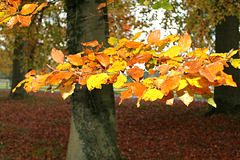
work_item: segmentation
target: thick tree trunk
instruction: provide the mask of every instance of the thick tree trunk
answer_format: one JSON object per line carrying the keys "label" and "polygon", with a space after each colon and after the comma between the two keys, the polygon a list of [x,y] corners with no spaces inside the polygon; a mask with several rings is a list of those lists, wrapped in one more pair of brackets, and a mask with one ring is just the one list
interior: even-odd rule
{"label": "thick tree trunk", "polygon": [[[13,60],[13,67],[11,85],[11,90],[15,88],[19,82],[21,82],[25,77],[25,72],[24,68],[23,59],[24,55],[23,48],[26,44],[26,43],[22,38],[21,36],[17,36],[15,40],[15,46]],[[22,97],[26,95],[26,91],[22,88],[24,87],[18,87],[14,93],[10,93],[10,97]]]}
{"label": "thick tree trunk", "polygon": [[[112,160],[119,159],[120,156],[117,147],[116,117],[115,112],[114,94],[112,85],[104,85],[102,90],[98,90],[88,91],[84,85],[81,89],[77,86],[71,98],[72,108],[71,127],[67,155],[67,160],[93,160],[97,159],[108,160]],[[107,16],[93,16],[91,15],[99,14],[96,9],[99,4],[105,2],[104,0],[69,0],[64,2],[66,3],[68,27],[67,26],[68,44],[68,50],[70,54],[73,54],[82,51],[82,47],[81,43],[90,41],[97,40],[101,43],[102,41],[106,46],[107,42],[106,38],[108,31]]]}
{"label": "thick tree trunk", "polygon": [[[214,99],[217,105],[217,108],[212,108],[210,112],[206,115],[218,114],[220,113],[229,114],[234,114],[236,110],[236,109],[240,107],[240,70],[233,68],[230,64],[229,66],[231,67],[225,67],[224,71],[228,74],[232,75],[233,76],[233,80],[237,83],[238,88],[226,86],[215,87],[214,94]],[[239,47],[239,42],[240,38],[239,31],[239,21],[238,17],[228,16],[225,21],[223,21],[216,26],[216,34],[215,49],[217,53],[229,52],[232,49],[238,49]],[[239,57],[238,53],[234,58],[239,58]]]}

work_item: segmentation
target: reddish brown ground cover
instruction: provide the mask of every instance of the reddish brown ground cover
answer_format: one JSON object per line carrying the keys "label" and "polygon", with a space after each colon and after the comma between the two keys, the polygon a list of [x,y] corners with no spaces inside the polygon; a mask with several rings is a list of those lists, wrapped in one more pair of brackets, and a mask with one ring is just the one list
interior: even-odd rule
{"label": "reddish brown ground cover", "polygon": [[[140,108],[136,108],[134,99],[124,100],[122,105],[117,105],[118,141],[120,151],[122,156],[126,159],[133,159],[138,160],[142,159],[157,160],[161,159],[165,160],[188,159],[240,159],[240,123],[239,116],[235,117],[227,117],[223,115],[214,116],[206,118],[202,116],[206,111],[206,102],[195,102],[188,108],[178,101],[173,107],[165,106],[158,102],[146,102],[142,104]],[[8,160],[17,159],[56,159],[58,160],[65,159],[70,123],[70,113],[71,106],[62,100],[59,94],[49,94],[37,93],[23,100],[11,100],[6,98],[8,92],[0,92],[0,159]],[[116,105],[120,99],[116,98]]]}

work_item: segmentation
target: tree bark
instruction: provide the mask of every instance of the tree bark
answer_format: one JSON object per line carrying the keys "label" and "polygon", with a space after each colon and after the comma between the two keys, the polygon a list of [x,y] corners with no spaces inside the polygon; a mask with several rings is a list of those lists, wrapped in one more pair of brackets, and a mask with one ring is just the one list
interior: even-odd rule
{"label": "tree bark", "polygon": [[[85,86],[77,86],[71,98],[72,108],[72,112],[70,134],[67,155],[67,160],[93,160],[97,159],[108,160],[114,160],[120,158],[119,152],[117,148],[117,139],[116,122],[115,107],[114,94],[112,85],[104,85],[101,90],[96,89],[90,92]],[[104,0],[66,0],[67,20],[68,24],[67,28],[68,44],[68,50],[71,55],[82,51],[82,47],[81,43],[96,40],[100,43],[103,42],[106,47],[107,42],[108,28],[107,19],[107,15],[95,16],[91,15],[100,15],[97,11],[97,6],[101,3],[107,2]],[[107,13],[106,8],[103,12]]]}
{"label": "tree bark", "polygon": [[[11,85],[11,90],[15,88],[19,82],[20,82],[25,78],[25,74],[26,72],[24,68],[23,59],[24,55],[23,48],[26,44],[26,41],[23,40],[21,36],[16,36],[15,43],[15,47],[13,55],[13,67]],[[24,97],[26,95],[26,91],[22,88],[24,87],[22,86],[18,88],[17,88],[15,92],[14,93],[10,93],[9,97],[13,98],[14,97]]]}
{"label": "tree bark", "polygon": [[[215,87],[214,94],[214,99],[217,105],[217,108],[213,108],[205,115],[210,116],[213,114],[217,114],[221,113],[233,115],[235,112],[240,106],[240,70],[236,69],[229,64],[229,67],[225,67],[224,71],[228,74],[232,75],[233,76],[233,80],[236,82],[238,87],[233,87],[225,86]],[[227,16],[225,21],[223,21],[216,26],[216,32],[215,49],[217,53],[229,52],[232,49],[239,49],[239,43],[240,39],[239,30],[239,20],[237,17],[233,16]],[[235,54],[234,58],[239,58],[239,54]]]}

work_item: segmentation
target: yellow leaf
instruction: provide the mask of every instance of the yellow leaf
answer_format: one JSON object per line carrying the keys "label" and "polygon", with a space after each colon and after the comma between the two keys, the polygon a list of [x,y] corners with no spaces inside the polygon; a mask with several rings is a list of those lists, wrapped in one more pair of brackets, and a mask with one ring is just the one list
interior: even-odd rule
{"label": "yellow leaf", "polygon": [[127,62],[125,61],[116,61],[112,64],[112,68],[111,68],[106,71],[113,73],[118,73],[120,71],[124,71],[125,70],[127,66]]}
{"label": "yellow leaf", "polygon": [[113,37],[111,37],[108,39],[108,43],[113,46],[113,45],[117,45],[118,43],[118,42],[117,38]]}
{"label": "yellow leaf", "polygon": [[153,87],[154,85],[154,81],[158,78],[154,77],[152,77],[144,79],[142,83],[144,83],[142,84],[149,88]]}
{"label": "yellow leaf", "polygon": [[55,68],[58,70],[63,70],[70,69],[72,67],[70,63],[63,63],[65,64],[60,64]]}
{"label": "yellow leaf", "polygon": [[114,84],[113,82],[113,86],[116,88],[120,88],[127,80],[127,77],[121,74],[121,76],[120,74],[117,78],[117,80]]}
{"label": "yellow leaf", "polygon": [[108,47],[110,48],[106,48],[103,52],[105,54],[109,55],[113,55],[117,53],[116,49],[112,47]]}
{"label": "yellow leaf", "polygon": [[161,53],[161,55],[167,57],[167,56],[171,58],[175,57],[175,56],[179,55],[179,54],[181,50],[183,48],[178,46],[174,46],[170,48],[170,49],[165,52]]}
{"label": "yellow leaf", "polygon": [[187,77],[186,79],[190,85],[195,86],[199,88],[204,88],[209,86],[209,82],[206,78],[202,77]]}
{"label": "yellow leaf", "polygon": [[212,93],[209,95],[202,95],[203,98],[207,100],[208,104],[209,104],[214,107],[217,108],[217,106],[214,100],[214,94]]}
{"label": "yellow leaf", "polygon": [[25,79],[23,80],[17,84],[17,85],[12,91],[13,94],[16,90],[18,88],[29,79]]}
{"label": "yellow leaf", "polygon": [[234,59],[231,61],[231,65],[236,68],[239,69],[240,69],[240,59]]}
{"label": "yellow leaf", "polygon": [[187,107],[194,99],[194,93],[190,88],[186,87],[184,89],[177,91],[176,92],[179,99],[182,100],[182,101]]}
{"label": "yellow leaf", "polygon": [[89,91],[93,90],[95,88],[100,89],[103,87],[100,85],[105,84],[106,84],[109,77],[107,73],[102,73],[98,74],[90,76],[88,80],[87,81],[87,87]]}
{"label": "yellow leaf", "polygon": [[131,38],[131,41],[133,41],[140,37],[140,35],[143,33],[141,32],[137,32],[134,37]]}
{"label": "yellow leaf", "polygon": [[61,95],[64,100],[69,96],[73,94],[71,93],[73,93],[75,88],[75,84],[71,84],[73,85],[68,85],[66,86],[60,85],[60,87],[59,87]]}
{"label": "yellow leaf", "polygon": [[188,84],[187,80],[182,78],[179,83],[179,85],[177,91],[181,90],[188,86]]}
{"label": "yellow leaf", "polygon": [[151,100],[149,101],[154,101],[158,99],[162,99],[164,95],[161,91],[155,88],[153,89],[148,89],[143,95],[143,99],[146,101]]}

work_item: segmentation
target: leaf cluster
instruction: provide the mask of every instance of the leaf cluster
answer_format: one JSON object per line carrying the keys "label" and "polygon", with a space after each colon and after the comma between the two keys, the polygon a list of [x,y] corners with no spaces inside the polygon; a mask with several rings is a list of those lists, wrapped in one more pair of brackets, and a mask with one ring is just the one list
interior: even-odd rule
{"label": "leaf cluster", "polygon": [[[125,38],[118,40],[113,37],[109,38],[108,43],[112,46],[101,51],[99,51],[103,45],[96,41],[82,43],[83,47],[83,52],[65,56],[62,51],[56,49],[52,49],[51,54],[52,59],[59,64],[56,69],[48,66],[52,71],[48,73],[44,70],[37,76],[34,70],[26,74],[26,79],[19,83],[18,87],[24,83],[24,87],[27,92],[31,91],[35,92],[44,86],[49,86],[48,90],[60,89],[61,94],[64,100],[73,93],[77,83],[81,86],[86,85],[89,90],[100,89],[102,84],[112,84],[117,88],[127,88],[121,94],[121,99],[120,103],[125,99],[135,95],[138,99],[137,106],[140,106],[140,100],[153,101],[159,99],[168,105],[172,105],[174,101],[174,93],[183,101],[183,103],[188,106],[194,99],[194,94],[202,95],[211,105],[216,106],[213,100],[213,96],[209,86],[217,86],[226,85],[236,87],[236,83],[233,81],[232,76],[224,73],[224,66],[228,67],[227,61],[232,62],[233,66],[240,67],[240,59],[232,60],[232,56],[236,54],[238,50],[231,51],[228,53],[217,54],[219,53],[208,54],[208,48],[198,48],[193,51],[189,51],[192,41],[186,31],[182,36],[174,35],[170,35],[164,39],[160,39],[160,30],[155,30],[148,35],[146,43],[135,41],[141,35],[141,31],[129,40]],[[159,77],[154,77],[144,78],[144,71],[149,72],[149,76],[154,73]],[[177,45],[173,46],[169,49],[163,49],[169,44],[177,41]],[[134,82],[126,84],[128,75]],[[139,64],[145,65],[141,68]],[[55,84],[57,87],[52,89]]]}

